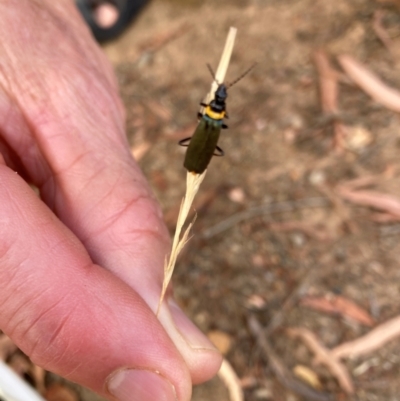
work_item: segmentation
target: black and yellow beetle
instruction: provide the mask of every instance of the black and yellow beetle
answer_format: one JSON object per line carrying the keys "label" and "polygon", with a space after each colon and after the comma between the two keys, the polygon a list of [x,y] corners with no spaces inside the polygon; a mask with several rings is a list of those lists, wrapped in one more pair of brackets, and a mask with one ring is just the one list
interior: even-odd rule
{"label": "black and yellow beetle", "polygon": [[[228,85],[218,83],[217,91],[215,91],[214,98],[209,104],[201,103],[199,104],[205,108],[203,114],[199,113],[200,120],[192,137],[184,138],[178,143],[182,146],[188,146],[184,161],[184,166],[189,172],[193,172],[197,174],[202,174],[206,169],[213,155],[218,156],[223,156],[224,152],[218,145],[219,138],[221,129],[228,128],[223,120],[228,117],[226,110],[227,89],[243,78],[255,65],[254,63],[247,71],[234,81]],[[210,66],[207,65],[214,79],[216,79]]]}

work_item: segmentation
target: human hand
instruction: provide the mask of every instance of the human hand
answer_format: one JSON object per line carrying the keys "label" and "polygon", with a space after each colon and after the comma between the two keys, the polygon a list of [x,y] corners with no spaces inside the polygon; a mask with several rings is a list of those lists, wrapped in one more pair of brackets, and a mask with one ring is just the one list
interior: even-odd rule
{"label": "human hand", "polygon": [[[36,364],[90,388],[111,399],[147,401],[154,400],[190,400],[191,384],[204,381],[216,374],[222,358],[211,344],[183,314],[170,297],[164,302],[158,321],[154,314],[161,290],[164,257],[170,245],[159,209],[138,167],[131,158],[124,130],[124,114],[111,68],[82,21],[71,0],[0,0],[0,153],[0,212],[0,327]],[[25,182],[31,182],[40,189],[41,201]]]}

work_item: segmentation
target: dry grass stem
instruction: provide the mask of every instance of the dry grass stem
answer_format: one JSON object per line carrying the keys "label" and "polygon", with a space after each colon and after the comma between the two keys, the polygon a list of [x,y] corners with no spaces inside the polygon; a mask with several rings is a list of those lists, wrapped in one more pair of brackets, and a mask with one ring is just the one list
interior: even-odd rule
{"label": "dry grass stem", "polygon": [[[179,254],[187,242],[190,230],[194,222],[194,219],[186,229],[182,237],[180,235],[188,215],[195,196],[206,174],[207,170],[205,170],[201,175],[190,172],[187,173],[187,179],[186,192],[180,208],[176,229],[174,236],[172,247],[169,259],[166,258],[164,266],[164,277],[161,294],[158,305],[156,315],[158,316],[161,306],[163,300],[174,270],[177,258]],[[216,72],[215,79],[212,84],[210,91],[207,96],[207,103],[211,102],[218,85],[217,81],[221,83],[224,81],[230,60],[236,36],[237,28],[231,27],[229,31],[223,52]]]}

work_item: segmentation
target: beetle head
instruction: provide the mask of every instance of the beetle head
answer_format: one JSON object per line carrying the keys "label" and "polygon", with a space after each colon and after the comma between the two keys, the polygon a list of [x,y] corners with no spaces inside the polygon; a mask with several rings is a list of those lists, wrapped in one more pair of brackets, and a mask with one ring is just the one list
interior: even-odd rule
{"label": "beetle head", "polygon": [[217,89],[215,93],[215,99],[217,103],[224,102],[226,99],[228,95],[226,85],[224,84],[220,84]]}

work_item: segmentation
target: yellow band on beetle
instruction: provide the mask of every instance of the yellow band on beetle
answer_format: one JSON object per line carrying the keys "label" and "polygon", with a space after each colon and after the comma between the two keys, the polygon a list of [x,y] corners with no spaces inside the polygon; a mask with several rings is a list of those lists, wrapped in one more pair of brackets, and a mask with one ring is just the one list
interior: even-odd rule
{"label": "yellow band on beetle", "polygon": [[216,112],[212,110],[209,106],[207,106],[205,112],[206,115],[210,118],[214,120],[221,120],[223,119],[225,115],[225,111],[220,112]]}

